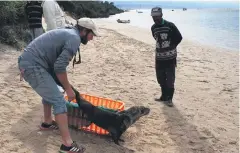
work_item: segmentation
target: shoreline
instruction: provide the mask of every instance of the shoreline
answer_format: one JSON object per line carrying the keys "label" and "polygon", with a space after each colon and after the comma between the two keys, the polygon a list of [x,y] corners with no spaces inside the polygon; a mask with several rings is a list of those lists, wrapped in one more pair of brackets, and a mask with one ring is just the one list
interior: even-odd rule
{"label": "shoreline", "polygon": [[[239,52],[239,44],[237,40],[239,39],[238,35],[238,31],[234,28],[239,24],[234,22],[232,27],[235,29],[234,31],[230,29],[226,30],[221,30],[223,26],[217,26],[214,19],[210,18],[212,16],[217,13],[208,12],[212,15],[208,18],[206,18],[207,22],[211,22],[207,20],[210,20],[216,24],[214,24],[209,26],[205,25],[204,21],[199,22],[195,20],[189,20],[194,17],[190,14],[197,15],[196,18],[205,20],[206,13],[204,14],[205,10],[209,9],[201,9],[202,10],[194,9],[190,9],[187,11],[181,11],[181,9],[177,11],[172,12],[171,9],[164,9],[163,12],[166,19],[172,21],[176,23],[183,36],[183,41],[187,40],[189,42],[196,43],[202,46],[202,45],[213,48],[229,51],[235,51]],[[152,20],[150,17],[150,9],[142,9],[143,14],[134,13],[135,11],[126,12],[119,14],[110,16],[109,18],[98,18],[101,20],[105,20],[105,22],[110,22],[120,24],[115,21],[119,18],[122,19],[129,19],[132,21],[128,25],[140,29],[144,29],[151,33],[151,26]],[[178,18],[185,15],[186,17],[185,22],[191,22],[194,21],[194,23],[187,25]],[[229,39],[224,38],[229,34]],[[219,29],[220,31],[219,33],[214,29]],[[228,9],[218,9],[221,10],[230,10]],[[199,32],[195,30],[199,30],[200,34],[196,34]],[[203,15],[199,15],[202,11]],[[214,35],[214,33],[218,33],[219,34]],[[210,9],[214,12],[214,9]],[[143,24],[141,20],[144,20]],[[236,13],[232,14],[235,15]],[[229,21],[230,23],[230,18]]]}
{"label": "shoreline", "polygon": [[[111,21],[107,21],[103,18],[104,19],[92,19],[95,21],[99,28],[103,28],[112,30],[116,31],[116,32],[132,38],[142,42],[146,43],[150,45],[155,45],[155,41],[152,36],[151,33],[151,31],[144,28],[139,27],[127,24],[123,24]],[[210,45],[187,39],[183,37],[183,39],[179,46],[182,44],[186,45],[190,45],[193,44],[200,47],[208,48],[211,50],[216,50],[224,52],[228,52],[239,53],[239,49],[233,49],[222,47],[216,47],[212,45]],[[143,39],[139,33],[138,35],[138,31],[140,31],[144,34],[141,34],[145,37]]]}

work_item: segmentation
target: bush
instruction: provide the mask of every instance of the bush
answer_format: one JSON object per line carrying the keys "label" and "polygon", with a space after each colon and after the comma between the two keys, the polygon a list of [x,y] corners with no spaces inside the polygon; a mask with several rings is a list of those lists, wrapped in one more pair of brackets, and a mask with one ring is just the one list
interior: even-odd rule
{"label": "bush", "polygon": [[[4,43],[8,45],[10,45],[19,49],[26,45],[29,41],[30,32],[29,31],[27,19],[24,8],[26,4],[26,1],[1,1],[0,6],[0,43]],[[86,17],[94,18],[103,17],[109,17],[109,15],[112,15],[123,12],[123,10],[121,10],[114,6],[114,4],[106,1],[105,2],[97,1],[57,1],[62,8],[75,18]]]}
{"label": "bush", "polygon": [[23,43],[28,41],[28,33],[27,20],[25,16],[24,9],[25,3],[27,2],[19,1],[2,1],[0,4],[0,30],[0,43],[4,43],[12,46],[17,48],[21,48],[25,43]]}
{"label": "bush", "polygon": [[104,1],[57,1],[61,7],[63,7],[65,11],[66,11],[76,19],[79,18],[84,17],[97,18],[101,18],[108,17],[111,15],[113,15],[124,12],[124,11],[116,7],[113,2],[109,3],[108,1],[102,2]]}

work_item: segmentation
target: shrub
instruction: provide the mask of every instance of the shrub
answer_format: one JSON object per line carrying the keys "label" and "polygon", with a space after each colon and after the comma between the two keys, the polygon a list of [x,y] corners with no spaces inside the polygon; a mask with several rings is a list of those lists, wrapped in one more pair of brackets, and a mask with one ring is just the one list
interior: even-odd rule
{"label": "shrub", "polygon": [[26,2],[20,1],[2,1],[0,4],[0,42],[3,43],[13,46],[17,48],[20,48],[25,44],[23,43],[28,41],[28,37],[27,22],[24,12],[24,7]]}
{"label": "shrub", "polygon": [[86,17],[95,18],[99,18],[110,17],[108,16],[113,15],[124,12],[120,9],[115,6],[113,2],[109,3],[108,1],[102,2],[104,1],[58,1],[59,5],[64,8],[64,10],[68,12],[70,14],[76,19],[77,18]]}
{"label": "shrub", "polygon": [[[0,43],[4,43],[10,45],[19,49],[26,45],[26,43],[28,43],[30,39],[30,34],[28,26],[27,17],[26,17],[24,8],[26,4],[26,1],[1,1],[0,6]],[[57,1],[62,8],[75,18],[86,17],[94,18],[103,17],[109,17],[109,15],[112,15],[123,12],[123,10],[121,10],[114,6],[114,4],[106,1],[105,2],[99,1]]]}

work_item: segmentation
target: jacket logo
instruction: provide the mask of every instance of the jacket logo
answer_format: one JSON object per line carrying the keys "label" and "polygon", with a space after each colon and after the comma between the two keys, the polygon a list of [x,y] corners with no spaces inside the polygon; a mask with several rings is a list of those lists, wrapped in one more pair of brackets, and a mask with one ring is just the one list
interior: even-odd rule
{"label": "jacket logo", "polygon": [[170,41],[163,41],[161,47],[161,48],[165,48],[170,47]]}
{"label": "jacket logo", "polygon": [[166,33],[161,33],[160,36],[162,40],[166,40],[168,36],[168,34]]}

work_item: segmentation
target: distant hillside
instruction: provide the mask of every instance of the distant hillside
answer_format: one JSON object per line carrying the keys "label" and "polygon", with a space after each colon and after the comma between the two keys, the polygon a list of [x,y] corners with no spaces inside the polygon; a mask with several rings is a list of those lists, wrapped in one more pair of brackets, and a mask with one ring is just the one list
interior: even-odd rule
{"label": "distant hillside", "polygon": [[116,7],[113,2],[108,3],[110,2],[107,1],[103,2],[104,1],[57,1],[58,3],[64,10],[65,11],[69,13],[75,18],[85,17],[96,18],[103,18],[108,17],[111,15],[113,15],[124,12],[124,11]]}

